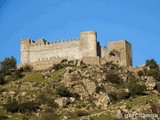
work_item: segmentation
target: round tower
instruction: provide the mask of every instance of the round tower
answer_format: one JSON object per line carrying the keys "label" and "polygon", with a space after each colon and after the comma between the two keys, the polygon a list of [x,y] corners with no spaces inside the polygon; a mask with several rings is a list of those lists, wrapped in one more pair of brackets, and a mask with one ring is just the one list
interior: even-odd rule
{"label": "round tower", "polygon": [[97,33],[94,31],[84,31],[86,32],[81,32],[80,35],[80,49],[82,53],[82,57],[90,56],[93,57],[97,56]]}

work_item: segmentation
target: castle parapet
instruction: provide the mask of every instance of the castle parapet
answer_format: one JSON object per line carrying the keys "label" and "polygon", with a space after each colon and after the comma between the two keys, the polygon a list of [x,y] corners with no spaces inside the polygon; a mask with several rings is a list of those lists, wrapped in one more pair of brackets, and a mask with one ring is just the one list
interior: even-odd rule
{"label": "castle parapet", "polygon": [[30,45],[35,43],[35,41],[29,38],[27,39],[22,38],[21,40],[21,44],[23,44]]}

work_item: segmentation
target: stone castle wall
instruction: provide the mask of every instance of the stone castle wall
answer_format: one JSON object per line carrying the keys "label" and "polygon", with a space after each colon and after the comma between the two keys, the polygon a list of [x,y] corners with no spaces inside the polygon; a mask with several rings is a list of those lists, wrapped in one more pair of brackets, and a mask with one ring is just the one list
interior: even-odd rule
{"label": "stone castle wall", "polygon": [[[32,64],[32,65],[37,67],[37,64],[34,63],[42,63],[40,64],[46,66],[50,63],[52,64],[57,62],[54,61],[58,61],[64,59],[72,60],[74,59],[78,59],[82,60],[85,57],[97,57],[97,36],[96,32],[92,31],[88,31],[86,32],[81,32],[80,35],[80,39],[78,39],[70,41],[60,41],[52,43],[53,42],[47,42],[46,40],[42,39],[40,39],[35,42],[33,40],[29,39],[24,40],[23,38],[21,41],[21,64]],[[49,61],[46,65],[45,64],[46,61]]]}
{"label": "stone castle wall", "polygon": [[[20,46],[22,47],[21,50],[22,50],[21,53],[22,53],[21,60],[22,63],[27,63],[40,61],[56,59],[60,58],[73,59],[81,59],[81,54],[79,48],[80,50],[80,41],[78,40],[74,40],[74,41],[53,43],[44,43],[44,41],[41,42],[41,44],[32,43],[31,42],[29,46],[24,45]],[[27,50],[27,54],[26,56],[26,52]]]}
{"label": "stone castle wall", "polygon": [[43,39],[40,39],[35,42],[33,40],[29,39],[22,39],[21,42],[21,65],[27,64],[31,64],[36,70],[39,70],[48,68],[54,64],[55,63],[59,63],[61,60],[66,59],[70,60],[77,59],[82,60],[84,63],[89,64],[99,64],[100,62],[100,58],[105,58],[107,62],[108,61],[112,61],[121,65],[123,65],[127,66],[132,65],[132,56],[131,45],[127,41],[123,40],[115,42],[110,42],[109,40],[108,44],[109,48],[104,47],[106,46],[101,47],[99,42],[97,40],[97,33],[93,31],[88,31],[84,32],[80,32],[80,39],[70,40],[72,41],[67,41],[49,42]]}
{"label": "stone castle wall", "polygon": [[115,56],[115,60],[113,60],[113,58],[114,56],[112,56],[108,55],[108,59],[110,59],[114,61],[115,61],[121,65],[132,66],[132,55],[131,44],[129,43],[125,40],[119,40],[121,41],[112,42],[108,41],[109,49],[111,51],[115,52]]}

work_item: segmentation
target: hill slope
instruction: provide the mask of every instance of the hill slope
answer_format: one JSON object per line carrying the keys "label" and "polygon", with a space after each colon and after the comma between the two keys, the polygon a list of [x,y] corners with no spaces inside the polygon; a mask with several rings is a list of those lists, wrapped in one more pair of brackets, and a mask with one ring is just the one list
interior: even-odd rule
{"label": "hill slope", "polygon": [[106,120],[117,119],[117,117],[125,117],[125,114],[145,113],[148,114],[160,114],[160,84],[158,79],[154,75],[153,71],[159,71],[159,69],[153,69],[148,66],[140,67],[136,68],[132,67],[122,67],[109,63],[104,64],[106,65],[94,66],[86,65],[82,64],[78,66],[57,64],[52,69],[44,71],[39,71],[23,72],[23,77],[19,79],[5,84],[0,86],[0,118],[3,119],[16,120],[20,119],[27,120],[56,120],[60,119],[69,120],[83,119],[100,120]]}

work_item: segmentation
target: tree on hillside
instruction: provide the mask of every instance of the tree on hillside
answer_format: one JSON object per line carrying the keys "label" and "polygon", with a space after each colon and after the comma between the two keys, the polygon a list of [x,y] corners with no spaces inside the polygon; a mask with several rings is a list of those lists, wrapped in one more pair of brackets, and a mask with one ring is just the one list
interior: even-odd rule
{"label": "tree on hillside", "polygon": [[0,62],[0,84],[4,84],[9,81],[6,80],[6,76],[11,76],[9,77],[13,79],[12,80],[18,79],[18,78],[22,77],[21,72],[22,71],[17,70],[16,67],[16,59],[13,57],[8,58],[10,57],[6,57],[4,61]]}
{"label": "tree on hillside", "polygon": [[146,62],[145,66],[149,66],[151,70],[152,69],[158,69],[159,67],[157,63],[154,59],[149,59],[151,60],[146,60]]}
{"label": "tree on hillside", "polygon": [[13,57],[9,58],[5,58],[5,60],[1,62],[1,72],[5,75],[9,75],[11,70],[16,69],[16,59]]}

